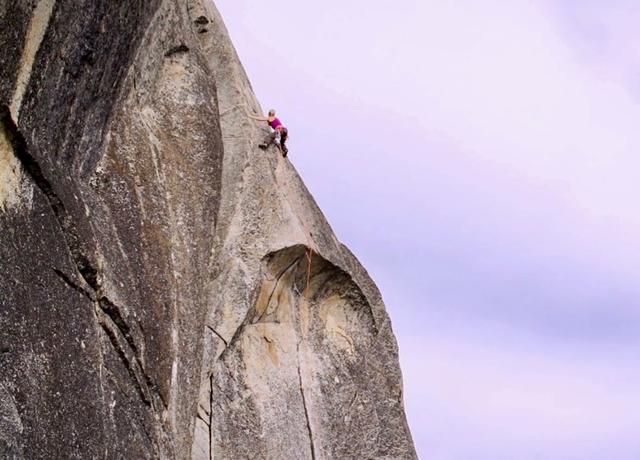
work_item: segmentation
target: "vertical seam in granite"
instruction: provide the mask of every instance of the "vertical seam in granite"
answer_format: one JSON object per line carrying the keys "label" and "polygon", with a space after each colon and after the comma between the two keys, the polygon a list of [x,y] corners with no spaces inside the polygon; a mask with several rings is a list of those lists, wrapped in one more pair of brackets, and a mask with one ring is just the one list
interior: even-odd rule
{"label": "vertical seam in granite", "polygon": [[213,417],[213,373],[210,373],[209,378],[210,387],[209,390],[209,426],[208,424],[209,432],[209,440],[208,444],[209,460],[213,460]]}
{"label": "vertical seam in granite", "polygon": [[299,385],[304,413],[306,421],[306,426],[308,431],[309,437],[311,455],[311,459],[314,460],[316,459],[314,442],[310,419],[309,415],[309,411],[307,406],[303,383],[301,368],[300,363],[300,339],[298,338],[297,348],[296,352],[297,356],[297,368],[299,380]]}

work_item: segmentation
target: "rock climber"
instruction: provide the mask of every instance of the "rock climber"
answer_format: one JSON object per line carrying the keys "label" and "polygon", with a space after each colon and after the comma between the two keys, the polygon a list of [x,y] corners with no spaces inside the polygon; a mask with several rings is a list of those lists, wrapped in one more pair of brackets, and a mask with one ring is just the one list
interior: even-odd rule
{"label": "rock climber", "polygon": [[288,153],[288,149],[285,144],[288,137],[288,130],[276,116],[276,111],[272,108],[268,113],[268,117],[255,116],[247,111],[247,115],[254,120],[266,122],[273,130],[264,140],[259,146],[261,149],[266,150],[272,143],[276,143],[279,147],[283,156],[286,157]]}

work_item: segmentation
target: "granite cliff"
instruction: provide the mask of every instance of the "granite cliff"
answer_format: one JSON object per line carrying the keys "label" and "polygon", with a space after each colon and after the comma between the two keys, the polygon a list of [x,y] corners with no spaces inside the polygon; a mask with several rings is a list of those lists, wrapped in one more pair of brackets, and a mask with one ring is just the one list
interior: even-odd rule
{"label": "granite cliff", "polygon": [[411,459],[416,457],[404,413],[396,343],[379,292],[357,259],[339,242],[289,161],[272,149],[264,153],[256,147],[265,132],[246,117],[243,107],[261,111],[216,8],[206,0],[153,0],[126,2],[107,0],[0,0],[0,429],[0,458],[19,459],[287,459]]}

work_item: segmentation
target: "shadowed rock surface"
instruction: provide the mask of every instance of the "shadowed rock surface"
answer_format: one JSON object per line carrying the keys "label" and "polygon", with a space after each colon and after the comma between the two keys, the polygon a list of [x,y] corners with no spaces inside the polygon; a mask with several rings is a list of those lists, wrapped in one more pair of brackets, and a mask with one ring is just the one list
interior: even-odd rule
{"label": "shadowed rock surface", "polygon": [[265,129],[245,116],[243,106],[260,109],[217,10],[205,0],[118,2],[107,0],[0,0],[0,261],[0,458],[19,459],[89,458],[246,459],[412,459],[415,453],[405,418],[396,343],[379,292],[357,260],[337,239],[291,164],[273,149],[264,153],[256,147]]}

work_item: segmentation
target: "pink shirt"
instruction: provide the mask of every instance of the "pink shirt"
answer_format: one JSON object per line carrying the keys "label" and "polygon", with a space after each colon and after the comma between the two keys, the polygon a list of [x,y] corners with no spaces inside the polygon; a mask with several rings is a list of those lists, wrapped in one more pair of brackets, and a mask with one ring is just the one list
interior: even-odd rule
{"label": "pink shirt", "polygon": [[276,129],[281,126],[282,126],[282,124],[278,118],[274,118],[272,121],[268,121],[269,126],[275,130]]}

